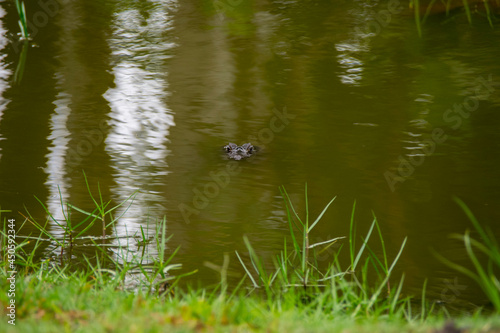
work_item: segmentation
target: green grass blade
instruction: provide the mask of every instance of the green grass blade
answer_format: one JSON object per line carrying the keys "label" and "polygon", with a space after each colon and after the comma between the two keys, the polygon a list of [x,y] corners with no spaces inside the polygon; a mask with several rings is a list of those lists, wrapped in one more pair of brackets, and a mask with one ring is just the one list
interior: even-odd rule
{"label": "green grass blade", "polygon": [[315,243],[309,246],[309,249],[311,249],[317,246],[333,243],[341,239],[345,239],[347,237],[343,236],[341,237],[337,237],[326,241]]}
{"label": "green grass blade", "polygon": [[496,289],[495,285],[493,284],[488,275],[484,270],[482,266],[474,253],[472,249],[470,237],[468,230],[464,236],[464,241],[467,252],[478,274],[479,283],[483,290],[492,302],[494,304],[495,308],[500,309],[500,290]]}
{"label": "green grass blade", "polygon": [[405,237],[399,251],[391,265],[388,271],[386,276],[380,285],[377,290],[372,296],[367,306],[367,309],[370,309],[376,301],[382,290],[382,289],[386,287],[386,284],[389,279],[391,274],[403,251],[407,241],[407,237]]}
{"label": "green grass blade", "polygon": [[426,11],[423,18],[422,17],[421,25],[424,25],[426,21],[427,17],[429,17],[432,11],[432,8],[434,4],[437,0],[431,0],[428,6],[427,7]]}
{"label": "green grass blade", "polygon": [[463,0],[463,4],[466,14],[467,18],[469,23],[472,23],[472,20],[470,8],[468,2],[468,0]]}
{"label": "green grass blade", "polygon": [[309,226],[308,232],[311,232],[312,228],[313,229],[323,216],[328,208],[333,202],[336,198],[336,196],[328,203],[320,214],[310,227]]}
{"label": "green grass blade", "polygon": [[372,233],[375,226],[375,222],[372,222],[371,226],[368,232],[358,253],[351,268],[351,270],[355,271],[358,263],[361,258],[361,257],[364,252],[364,250],[370,238]]}
{"label": "green grass blade", "polygon": [[[75,237],[80,237],[80,236],[85,234],[87,230],[91,228],[95,223],[96,219],[93,219],[91,222],[86,225],[84,229],[77,233]],[[75,227],[75,228],[80,226],[83,222],[82,220],[82,222]]]}
{"label": "green grass blade", "polygon": [[378,221],[373,211],[372,212],[372,216],[373,214],[374,221],[376,224],[377,229],[379,236],[380,241],[382,246],[383,256],[385,266],[385,270],[387,273],[388,267],[387,255],[386,251],[385,242],[381,232],[380,225],[379,227]]}
{"label": "green grass blade", "polygon": [[401,277],[400,281],[397,288],[392,300],[390,304],[390,312],[393,313],[395,312],[396,308],[401,292],[405,277],[405,276],[404,272]]}
{"label": "green grass blade", "polygon": [[426,311],[426,299],[425,294],[426,296],[426,291],[428,279],[425,279],[424,282],[422,290],[421,310],[421,322],[424,322],[425,318]]}
{"label": "green grass blade", "polygon": [[289,196],[284,186],[282,186],[282,192],[280,188],[280,190],[282,195],[285,200],[287,207],[289,206],[293,213],[296,219],[301,223],[302,227],[302,228],[298,228],[300,227],[294,223],[299,230],[303,230],[302,229],[304,224],[295,210],[295,209]]}
{"label": "green grass blade", "polygon": [[422,35],[421,23],[420,16],[420,1],[418,0],[413,0],[414,12],[415,21],[419,37],[423,36]]}
{"label": "green grass blade", "polygon": [[68,203],[67,206],[81,213],[94,218],[101,220],[101,216],[100,215],[96,215],[95,213],[98,209],[99,208],[95,208],[92,212],[88,212],[82,209],[77,207],[72,204]]}
{"label": "green grass blade", "polygon": [[349,240],[349,244],[351,263],[351,268],[354,264],[355,242],[354,236],[355,232],[354,223],[354,217],[355,213],[356,201],[354,201],[353,206],[353,208],[351,214],[350,223]]}
{"label": "green grass blade", "polygon": [[115,218],[114,219],[111,215],[111,219],[110,222],[105,226],[107,227],[113,224],[118,220],[124,216],[128,211],[132,205],[135,199],[135,198],[139,192],[141,191],[137,190],[127,198],[119,204],[104,212],[104,214],[110,214],[115,210],[123,205],[130,200],[130,202],[125,210],[120,215]]}
{"label": "green grass blade", "polygon": [[235,251],[236,254],[241,264],[247,275],[250,279],[251,280],[253,285],[255,288],[259,288],[259,285],[258,285],[250,272],[237,251]]}
{"label": "green grass blade", "polygon": [[309,232],[308,225],[309,227],[309,217],[308,200],[307,185],[307,181],[305,184],[305,212],[306,216],[305,227],[304,229],[308,231],[306,232]]}
{"label": "green grass blade", "polygon": [[496,248],[496,244],[492,241],[480,224],[474,215],[464,202],[457,197],[454,197],[454,201],[460,206],[474,226],[475,228],[479,233],[481,237],[488,247],[492,248]]}
{"label": "green grass blade", "polygon": [[252,246],[250,242],[246,236],[244,236],[243,239],[249,253],[249,255],[250,259],[255,271],[259,274],[260,279],[263,283],[267,290],[268,286],[269,287],[268,283],[269,281],[266,273],[260,260]]}
{"label": "green grass blade", "polygon": [[288,203],[286,199],[288,196],[284,187],[282,191],[280,187],[280,191],[285,202],[285,206],[287,213],[287,218],[291,237],[293,246],[294,246],[296,252],[299,253],[300,251],[300,247],[297,240],[295,236],[295,233],[293,229],[293,225],[295,225],[297,229],[301,230],[300,229],[296,224],[290,212],[289,204]]}
{"label": "green grass blade", "polygon": [[479,277],[474,273],[470,270],[462,266],[451,261],[440,254],[433,250],[432,249],[432,253],[441,261],[446,265],[463,274],[478,282],[479,282]]}

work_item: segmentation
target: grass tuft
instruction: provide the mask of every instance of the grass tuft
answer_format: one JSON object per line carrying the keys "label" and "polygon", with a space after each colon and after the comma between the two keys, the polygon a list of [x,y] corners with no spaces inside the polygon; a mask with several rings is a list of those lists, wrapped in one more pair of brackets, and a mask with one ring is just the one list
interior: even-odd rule
{"label": "grass tuft", "polygon": [[[272,302],[286,302],[291,299],[313,308],[334,312],[343,312],[348,309],[353,317],[386,313],[390,315],[402,312],[410,298],[401,297],[402,284],[397,284],[392,292],[388,286],[393,270],[405,247],[406,238],[393,261],[389,263],[381,231],[375,216],[366,235],[362,240],[361,247],[356,251],[355,202],[352,209],[349,239],[349,246],[351,265],[342,270],[339,258],[341,247],[337,252],[331,251],[331,263],[323,270],[318,266],[317,249],[332,247],[330,246],[346,238],[338,237],[322,242],[310,244],[310,235],[335,199],[330,199],[313,223],[309,225],[309,216],[306,185],[305,191],[306,199],[305,217],[300,217],[284,187],[280,189],[284,199],[287,213],[291,244],[284,242],[283,250],[276,258],[273,271],[267,270],[246,236],[244,240],[249,254],[250,264],[246,263],[240,254],[236,253],[239,260],[254,289],[264,289],[267,297]],[[384,257],[380,260],[369,247],[368,243],[376,227],[382,245]],[[376,272],[374,277],[369,272]]]}

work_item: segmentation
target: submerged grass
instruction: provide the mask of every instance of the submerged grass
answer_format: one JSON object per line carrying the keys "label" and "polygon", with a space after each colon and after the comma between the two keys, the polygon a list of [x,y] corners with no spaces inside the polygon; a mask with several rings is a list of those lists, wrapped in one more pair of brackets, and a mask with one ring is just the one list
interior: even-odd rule
{"label": "submerged grass", "polygon": [[[82,332],[200,332],[208,331],[231,332],[435,332],[446,324],[449,328],[464,327],[477,332],[500,332],[500,316],[484,316],[479,312],[471,316],[456,318],[450,323],[445,311],[435,311],[425,297],[425,283],[418,308],[410,297],[402,294],[404,275],[398,279],[392,276],[396,264],[406,244],[405,238],[397,254],[387,253],[381,229],[375,216],[360,244],[356,247],[357,233],[354,203],[351,217],[348,243],[349,261],[347,268],[341,268],[339,256],[342,246],[331,254],[331,263],[322,269],[318,263],[317,254],[344,239],[340,237],[313,244],[309,242],[311,234],[335,198],[330,201],[311,223],[306,188],[305,199],[306,206],[304,218],[299,215],[285,189],[281,188],[286,207],[290,237],[283,243],[283,249],[274,259],[274,269],[269,270],[248,239],[244,238],[249,255],[236,254],[247,275],[235,288],[227,285],[228,254],[224,258],[224,263],[220,269],[221,283],[214,289],[179,288],[176,284],[180,278],[193,272],[176,275],[171,273],[181,265],[172,263],[178,248],[167,255],[166,219],[159,221],[154,239],[150,241],[142,231],[142,243],[156,245],[158,257],[145,263],[141,253],[129,261],[113,259],[102,249],[103,257],[111,261],[113,265],[105,265],[97,256],[94,261],[85,257],[86,269],[74,269],[71,261],[35,260],[35,253],[45,240],[40,237],[27,238],[15,244],[15,264],[19,267],[16,279],[16,325],[10,325],[5,317],[0,323],[0,332],[54,332],[59,331]],[[7,276],[11,269],[8,257],[8,234],[4,225],[0,242],[2,259],[0,265],[0,276]],[[496,256],[498,248],[488,232],[481,228],[485,247],[479,247],[479,243],[469,241],[471,245]],[[89,214],[97,218],[87,219],[85,223],[102,220],[109,203],[103,200],[99,190],[99,200],[92,200],[98,208]],[[377,235],[383,258],[378,258],[371,246],[373,235]],[[132,288],[127,288],[127,279],[134,274],[141,274],[140,284]],[[0,302],[5,310],[11,299],[6,292],[1,292]],[[0,280],[1,290],[9,290],[9,281],[4,278]],[[128,252],[130,249],[119,247],[115,253]],[[35,243],[31,251],[24,250],[31,241]],[[41,235],[57,237],[41,229]]]}
{"label": "submerged grass", "polygon": [[28,22],[26,16],[26,11],[25,7],[24,2],[19,0],[15,0],[16,9],[19,17],[18,23],[20,30],[19,37],[19,41],[23,43],[22,49],[20,54],[19,61],[14,74],[14,82],[18,85],[21,81],[24,73],[27,56],[28,48],[31,38],[28,31]]}

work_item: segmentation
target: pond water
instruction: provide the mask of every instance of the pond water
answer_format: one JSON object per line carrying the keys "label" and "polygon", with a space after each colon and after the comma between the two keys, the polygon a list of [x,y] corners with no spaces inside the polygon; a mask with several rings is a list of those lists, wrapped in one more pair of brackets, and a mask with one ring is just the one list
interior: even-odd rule
{"label": "pond water", "polygon": [[[471,267],[462,242],[448,237],[474,228],[452,197],[461,197],[482,223],[499,236],[500,198],[500,61],[500,30],[478,14],[470,25],[460,8],[448,16],[436,12],[425,20],[420,38],[413,15],[405,1],[250,1],[242,0],[162,1],[76,1],[26,3],[31,43],[18,42],[18,18],[13,2],[0,2],[0,205],[20,226],[27,211],[42,222],[46,214],[36,197],[61,221],[61,199],[89,212],[93,206],[82,170],[95,196],[98,186],[104,199],[115,206],[138,191],[132,204],[120,206],[113,215],[122,216],[114,226],[106,228],[110,245],[128,245],[132,253],[146,250],[155,257],[154,242],[144,248],[137,243],[142,229],[146,237],[154,237],[156,221],[166,216],[169,254],[180,245],[175,261],[183,264],[183,271],[200,270],[186,281],[208,285],[219,281],[219,274],[205,265],[206,261],[221,266],[225,252],[230,254],[230,276],[236,280],[244,274],[233,251],[246,252],[242,237],[246,234],[258,253],[268,260],[278,253],[288,232],[284,202],[279,187],[284,185],[300,215],[305,213],[304,189],[307,182],[310,217],[315,218],[333,197],[337,198],[311,234],[312,243],[347,235],[354,201],[359,245],[376,214],[391,260],[397,253],[405,237],[409,238],[395,274],[405,273],[405,292],[418,294],[427,277],[429,297],[450,304],[487,302],[475,283],[441,263],[432,252],[437,252],[453,261]],[[260,149],[253,157],[239,161],[228,161],[221,148],[229,142],[250,142]],[[48,243],[41,246],[43,257],[58,256],[58,246]],[[101,236],[103,228],[95,224],[85,235]],[[19,230],[20,237],[35,231],[29,223]],[[52,221],[47,228],[55,235],[63,233]],[[86,253],[91,246],[80,246],[75,253]],[[380,247],[374,241],[373,249],[380,254]],[[335,255],[336,247],[326,254]]]}

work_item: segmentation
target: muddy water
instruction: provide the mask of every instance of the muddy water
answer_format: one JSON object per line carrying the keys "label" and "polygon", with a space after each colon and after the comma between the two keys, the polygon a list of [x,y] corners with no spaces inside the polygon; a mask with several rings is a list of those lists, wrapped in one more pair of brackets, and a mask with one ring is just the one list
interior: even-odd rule
{"label": "muddy water", "polygon": [[[136,193],[131,204],[120,206],[113,214],[121,217],[114,226],[107,226],[105,242],[112,254],[118,244],[130,248],[126,255],[116,253],[117,260],[128,260],[144,251],[152,258],[158,254],[153,242],[144,247],[138,242],[142,237],[153,238],[157,220],[166,215],[169,253],[181,245],[175,261],[183,264],[184,271],[200,269],[189,281],[206,285],[218,281],[219,274],[203,265],[207,261],[221,266],[224,253],[230,253],[230,271],[235,281],[243,273],[233,251],[244,252],[243,235],[247,235],[260,254],[268,259],[277,254],[287,233],[286,214],[278,186],[284,185],[301,215],[305,212],[304,187],[307,182],[310,214],[315,218],[331,198],[338,197],[310,237],[314,242],[348,234],[351,211],[355,201],[358,236],[366,233],[374,212],[380,224],[391,260],[406,236],[409,240],[397,269],[406,273],[406,292],[418,294],[425,278],[429,278],[428,293],[434,299],[451,304],[486,301],[474,283],[437,261],[433,251],[464,265],[470,265],[462,244],[448,236],[473,227],[451,197],[461,197],[483,222],[499,234],[500,163],[500,76],[498,30],[478,15],[470,26],[461,11],[453,12],[451,18],[439,13],[426,19],[420,39],[413,19],[403,2],[338,1],[317,3],[298,1],[218,1],[109,1],[46,2],[43,6],[27,4],[32,43],[18,42],[17,14],[11,2],[0,2],[0,154],[0,204],[21,225],[26,210],[42,221],[46,215],[35,196],[51,211],[55,219],[64,224],[60,198],[84,210],[93,210],[82,170],[95,196],[99,186],[103,198],[116,205]],[[229,142],[250,142],[261,149],[251,158],[235,162],[227,159],[220,148]],[[58,245],[48,242],[41,247],[41,256],[58,256]],[[102,236],[102,225],[96,224],[86,232],[86,236]],[[55,235],[63,236],[61,229],[53,220],[47,228]],[[89,252],[92,246],[77,246],[73,255]],[[319,259],[324,263],[337,251],[333,248]],[[26,224],[18,233],[27,236],[34,229]],[[374,241],[372,248],[379,253],[381,247]],[[92,244],[82,238],[81,245]]]}

